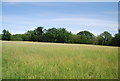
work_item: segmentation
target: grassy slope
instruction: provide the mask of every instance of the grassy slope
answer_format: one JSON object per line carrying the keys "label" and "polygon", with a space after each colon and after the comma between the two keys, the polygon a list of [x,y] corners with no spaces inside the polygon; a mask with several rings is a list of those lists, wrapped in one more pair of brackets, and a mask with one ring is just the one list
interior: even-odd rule
{"label": "grassy slope", "polygon": [[2,53],[3,59],[2,57],[3,63],[2,61],[3,73],[3,78],[6,79],[20,79],[18,78],[25,79],[100,79],[100,78],[104,79],[117,78],[118,76],[118,47],[99,46],[89,45],[68,44],[45,43],[29,42],[5,42],[4,40],[3,45]]}

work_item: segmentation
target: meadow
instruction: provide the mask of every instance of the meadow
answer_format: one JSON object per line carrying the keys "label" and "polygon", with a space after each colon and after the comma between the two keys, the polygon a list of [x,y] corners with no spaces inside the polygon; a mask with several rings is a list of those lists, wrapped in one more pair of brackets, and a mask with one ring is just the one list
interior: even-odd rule
{"label": "meadow", "polygon": [[117,79],[118,77],[118,47],[106,46],[91,45],[79,44],[68,44],[48,43],[34,42],[6,41],[2,41],[2,78],[5,79]]}

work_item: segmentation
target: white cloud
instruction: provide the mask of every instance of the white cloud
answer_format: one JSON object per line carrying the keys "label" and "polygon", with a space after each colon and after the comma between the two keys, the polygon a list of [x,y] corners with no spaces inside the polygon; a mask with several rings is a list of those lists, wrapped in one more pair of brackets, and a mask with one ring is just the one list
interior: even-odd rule
{"label": "white cloud", "polygon": [[66,24],[71,24],[83,26],[90,26],[91,27],[93,26],[96,27],[94,26],[99,27],[109,27],[109,28],[113,27],[117,27],[118,26],[117,22],[113,21],[105,20],[98,19],[88,18],[60,18],[56,19],[51,19],[51,21],[56,22],[54,23],[61,22],[65,24],[68,23]]}
{"label": "white cloud", "polygon": [[63,18],[58,18],[60,17],[56,18],[54,18],[42,19],[38,18],[40,17],[36,18],[31,17],[33,18],[28,17],[30,18],[26,17],[16,16],[3,16],[3,22],[11,23],[20,24],[31,24],[32,26],[32,24],[45,22],[46,23],[47,21],[47,25],[49,23],[56,23],[67,24],[71,24],[69,25],[74,24],[83,26],[82,25],[94,26],[98,26],[101,27],[99,26],[103,27],[101,26],[106,27],[104,26],[109,27],[117,27],[118,25],[118,23],[114,21],[100,19],[90,18],[84,18],[86,17],[82,18],[83,17],[77,18],[69,18],[71,17]]}
{"label": "white cloud", "polygon": [[6,27],[12,27],[7,29],[11,29],[12,31],[12,33],[21,33],[19,32],[23,33],[23,31],[26,32],[27,30],[31,30],[35,28],[33,27],[41,26],[49,28],[50,27],[64,27],[68,30],[74,33],[76,33],[82,30],[88,30],[92,32],[96,35],[100,33],[101,32],[106,31],[104,30],[111,31],[115,31],[117,32],[118,23],[115,21],[106,20],[100,19],[80,17],[81,18],[76,17],[78,18],[74,17],[73,19],[73,17],[59,18],[60,17],[55,18],[41,19],[40,20],[38,16],[38,18],[34,18],[16,16],[3,16],[3,27],[4,25],[6,29]]}
{"label": "white cloud", "polygon": [[103,13],[107,14],[116,15],[118,14],[118,11],[108,11]]}

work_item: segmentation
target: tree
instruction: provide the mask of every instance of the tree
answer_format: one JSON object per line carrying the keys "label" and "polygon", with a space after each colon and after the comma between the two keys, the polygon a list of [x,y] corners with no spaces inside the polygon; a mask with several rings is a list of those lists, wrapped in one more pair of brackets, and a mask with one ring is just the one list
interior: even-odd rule
{"label": "tree", "polygon": [[42,31],[44,31],[43,28],[44,27],[38,27],[34,30],[34,34],[36,41],[41,42],[43,40],[43,36],[42,36],[44,32]]}
{"label": "tree", "polygon": [[22,41],[22,35],[20,34],[14,34],[16,35],[11,35],[11,40],[18,41]]}
{"label": "tree", "polygon": [[98,35],[96,38],[96,44],[100,45],[104,45],[103,40],[104,42],[104,37],[103,39],[102,35]]}
{"label": "tree", "polygon": [[98,36],[98,44],[101,45],[110,45],[111,44],[112,36],[109,32],[105,31],[103,33]]}
{"label": "tree", "polygon": [[[84,35],[80,35],[80,44],[88,44],[89,40],[90,39],[86,39],[88,38]],[[89,44],[90,44],[90,43],[89,42]]]}
{"label": "tree", "polygon": [[58,29],[57,42],[62,43],[67,43],[68,42],[71,35],[72,35],[70,31],[69,33],[65,28],[58,28]]}
{"label": "tree", "polygon": [[69,32],[64,28],[57,28],[59,29],[53,28],[51,28],[47,30],[46,31],[43,35],[44,40],[42,41],[49,42],[54,42],[65,43],[69,42],[69,40],[71,33]]}
{"label": "tree", "polygon": [[115,35],[112,40],[111,43],[111,45],[118,46],[120,46],[120,42],[119,44],[120,40],[120,34],[115,34]]}
{"label": "tree", "polygon": [[[3,34],[0,34],[0,38],[3,40],[15,40],[22,41],[20,40],[27,41],[31,41],[46,42],[51,42],[66,43],[73,43],[88,44],[92,44],[105,45],[109,45],[120,46],[119,42],[120,40],[120,36],[119,32],[117,35],[116,33],[114,37],[112,37],[112,36],[109,32],[105,31],[96,37],[91,32],[87,31],[81,31],[78,33],[76,34],[78,35],[74,34],[73,34],[65,29],[66,28],[53,28],[55,27],[45,30],[47,29],[43,29],[43,27],[37,27],[36,29],[29,31],[25,32],[27,33],[21,34],[16,34],[12,35],[9,33],[10,32],[4,29],[3,32]],[[120,28],[118,31],[120,32]]]}
{"label": "tree", "polygon": [[3,32],[2,36],[2,40],[10,40],[11,38],[11,34],[9,33],[10,32],[4,29]]}
{"label": "tree", "polygon": [[2,40],[2,34],[0,34],[0,40]]}
{"label": "tree", "polygon": [[120,34],[120,27],[118,30],[118,34]]}
{"label": "tree", "polygon": [[56,28],[51,28],[47,30],[46,31],[43,35],[43,41],[48,42],[56,42],[57,41],[58,31]]}
{"label": "tree", "polygon": [[102,36],[104,40],[103,41],[103,45],[110,45],[111,39],[112,41],[112,35],[108,32],[106,31],[102,33],[101,36]]}
{"label": "tree", "polygon": [[24,33],[23,35],[22,33],[22,40],[25,41],[29,41],[29,37],[28,34]]}
{"label": "tree", "polygon": [[28,40],[31,41],[37,41],[37,34],[36,36],[34,31],[27,31],[26,33],[28,37]]}
{"label": "tree", "polygon": [[37,27],[36,29],[32,31],[28,31],[22,35],[22,40],[25,41],[39,41],[37,42],[43,41],[43,35],[42,37],[43,33],[43,27]]}
{"label": "tree", "polygon": [[93,44],[96,45],[98,44],[98,38],[95,36],[93,40]]}
{"label": "tree", "polygon": [[81,39],[80,35],[73,35],[75,34],[71,35],[69,42],[70,43],[80,43],[81,40],[80,37]]}
{"label": "tree", "polygon": [[81,36],[81,43],[83,43],[92,44],[93,42],[94,37],[95,37],[91,32],[87,31],[82,31],[76,34]]}
{"label": "tree", "polygon": [[34,31],[35,35],[42,35],[43,33],[43,27],[37,27]]}

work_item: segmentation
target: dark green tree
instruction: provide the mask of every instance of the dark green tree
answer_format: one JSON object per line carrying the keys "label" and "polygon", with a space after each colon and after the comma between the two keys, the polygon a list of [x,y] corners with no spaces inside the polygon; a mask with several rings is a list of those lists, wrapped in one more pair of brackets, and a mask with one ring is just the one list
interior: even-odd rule
{"label": "dark green tree", "polygon": [[110,45],[112,38],[112,36],[109,32],[105,31],[101,34],[99,35],[103,38],[102,45]]}
{"label": "dark green tree", "polygon": [[0,40],[2,40],[2,34],[0,34]]}
{"label": "dark green tree", "polygon": [[23,35],[22,33],[22,40],[25,41],[29,41],[29,37],[28,34],[24,33]]}
{"label": "dark green tree", "polygon": [[[73,43],[88,44],[94,44],[105,45],[109,45],[120,46],[119,42],[120,40],[120,35],[119,33],[117,34],[113,37],[112,36],[109,32],[106,31],[102,33],[96,37],[91,32],[87,31],[82,31],[76,34],[73,34],[65,29],[66,28],[61,28],[55,29],[57,28],[51,28],[47,30],[45,29],[42,28],[44,27],[37,27],[36,29],[31,31],[27,31],[26,33],[22,34],[16,34],[12,35],[9,33],[10,32],[4,29],[3,32],[3,34],[0,34],[0,37],[2,37],[2,40],[13,40],[22,41],[20,40],[27,41],[31,41],[46,42],[51,42],[66,43]],[[120,33],[120,28],[119,31]]]}
{"label": "dark green tree", "polygon": [[56,42],[57,41],[58,31],[56,28],[51,28],[47,30],[46,31],[43,35],[43,41],[48,42]]}
{"label": "dark green tree", "polygon": [[43,41],[43,36],[42,36],[44,32],[42,31],[44,31],[43,28],[44,27],[38,27],[34,30],[34,34],[36,41],[41,42]]}
{"label": "dark green tree", "polygon": [[120,34],[120,27],[118,30],[118,34]]}
{"label": "dark green tree", "polygon": [[115,35],[112,40],[111,43],[111,45],[118,46],[120,46],[120,34],[115,34]]}
{"label": "dark green tree", "polygon": [[81,38],[80,40],[81,36],[80,35],[76,35],[75,34],[71,35],[69,42],[70,43],[81,43]]}
{"label": "dark green tree", "polygon": [[37,27],[34,31],[35,35],[42,35],[43,33],[43,27]]}
{"label": "dark green tree", "polygon": [[20,34],[13,34],[15,35],[11,35],[11,40],[16,41],[22,41],[22,35]]}
{"label": "dark green tree", "polygon": [[10,32],[4,29],[3,32],[2,36],[2,40],[10,40],[11,38],[11,33],[8,33]]}
{"label": "dark green tree", "polygon": [[76,34],[81,36],[81,43],[83,43],[92,44],[93,42],[94,36],[95,38],[94,34],[90,33],[92,32],[86,31],[82,31]]}
{"label": "dark green tree", "polygon": [[104,37],[103,39],[102,35],[98,35],[96,38],[96,44],[100,45],[104,45],[103,40],[104,42]]}
{"label": "dark green tree", "polygon": [[72,35],[70,31],[69,33],[65,28],[58,28],[58,29],[57,42],[61,43],[65,43],[69,42],[70,36]]}
{"label": "dark green tree", "polygon": [[105,31],[103,33],[98,36],[98,44],[101,45],[110,45],[111,44],[112,36],[109,32]]}
{"label": "dark green tree", "polygon": [[28,40],[31,41],[37,41],[37,35],[35,35],[35,31],[27,31],[26,33],[28,37]]}

